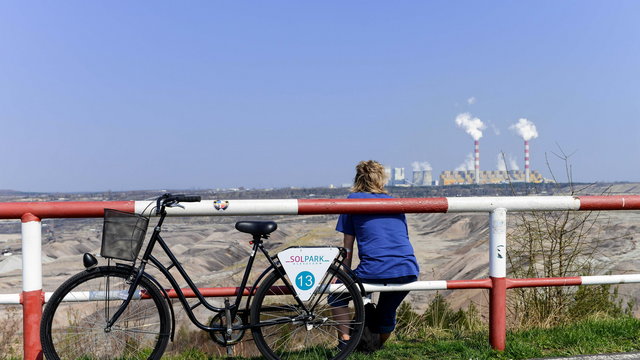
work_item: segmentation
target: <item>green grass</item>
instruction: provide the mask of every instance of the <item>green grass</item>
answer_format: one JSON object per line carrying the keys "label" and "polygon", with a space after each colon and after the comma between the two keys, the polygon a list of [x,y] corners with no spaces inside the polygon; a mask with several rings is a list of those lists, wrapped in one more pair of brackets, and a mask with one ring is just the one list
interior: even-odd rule
{"label": "green grass", "polygon": [[[355,360],[392,359],[524,359],[575,355],[625,352],[640,350],[640,320],[628,317],[613,319],[591,319],[568,325],[546,329],[535,329],[511,332],[507,333],[507,345],[504,352],[493,351],[488,343],[488,330],[465,335],[456,334],[450,331],[435,331],[424,339],[393,339],[381,350],[373,354],[354,353],[350,358]],[[178,356],[165,357],[174,360],[193,360],[216,359],[196,350],[185,352]]]}
{"label": "green grass", "polygon": [[632,318],[622,318],[618,319],[595,319],[582,321],[575,324],[547,329],[533,329],[524,331],[508,332],[507,337],[507,345],[504,352],[493,351],[488,343],[488,332],[477,333],[466,336],[434,336],[433,339],[421,340],[417,339],[394,342],[378,353],[373,356],[357,355],[352,359],[384,359],[395,358],[418,359],[527,359],[541,357],[550,357],[589,354],[610,353],[634,351],[640,349],[640,321]]}

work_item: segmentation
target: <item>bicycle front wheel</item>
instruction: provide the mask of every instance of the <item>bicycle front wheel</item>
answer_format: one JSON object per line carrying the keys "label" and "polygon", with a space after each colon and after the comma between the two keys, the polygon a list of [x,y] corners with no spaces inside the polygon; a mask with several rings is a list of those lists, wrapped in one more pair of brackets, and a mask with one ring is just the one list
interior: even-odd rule
{"label": "bicycle front wheel", "polygon": [[[284,282],[274,270],[260,285],[251,306],[250,316],[253,336],[257,347],[263,355],[269,359],[344,359],[355,349],[364,329],[364,308],[361,294],[357,283],[342,270],[332,265],[322,280],[313,296],[301,306],[287,290]],[[350,334],[350,340],[342,343],[338,340],[339,333]],[[329,286],[336,278],[338,282]]]}
{"label": "bicycle front wheel", "polygon": [[115,267],[99,267],[75,275],[60,286],[53,294],[44,311],[41,326],[41,341],[44,354],[47,359],[159,359],[166,348],[170,332],[170,315],[166,299],[151,281],[143,277],[134,297],[118,320],[111,328],[107,329],[106,324],[126,298],[130,285],[131,270]]}

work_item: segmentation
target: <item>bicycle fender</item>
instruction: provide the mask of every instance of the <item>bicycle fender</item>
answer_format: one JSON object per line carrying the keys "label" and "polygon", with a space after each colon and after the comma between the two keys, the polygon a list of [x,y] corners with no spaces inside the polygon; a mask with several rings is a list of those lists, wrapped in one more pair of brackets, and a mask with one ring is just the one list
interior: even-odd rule
{"label": "bicycle fender", "polygon": [[364,286],[360,280],[356,275],[351,268],[347,267],[343,262],[338,262],[338,267],[343,269],[347,275],[349,275],[356,283],[359,288],[360,292],[364,298],[367,294],[365,291]]}
{"label": "bicycle fender", "polygon": [[250,290],[247,300],[245,310],[248,314],[250,310],[250,308],[251,300],[255,291],[256,291],[258,285],[268,273],[275,269],[273,265],[271,265],[265,269],[257,279],[254,283]]}
{"label": "bicycle fender", "polygon": [[363,285],[359,278],[355,274],[351,268],[346,266],[343,262],[347,254],[346,248],[342,247],[339,247],[340,251],[340,259],[334,259],[334,264],[338,269],[342,268],[344,272],[354,280],[358,286],[361,293],[363,297],[367,296]]}
{"label": "bicycle fender", "polygon": [[[162,293],[166,301],[169,306],[171,317],[171,324],[172,322],[171,331],[171,335],[170,339],[173,343],[175,332],[175,315],[173,306],[173,302],[171,301],[167,292],[164,288],[159,282],[156,278],[144,271],[143,276],[152,282]],[[133,273],[137,271],[137,269],[130,265],[124,264],[116,264],[116,267],[124,268],[128,268]]]}
{"label": "bicycle fender", "polygon": [[172,343],[174,341],[175,329],[176,328],[175,323],[175,316],[174,312],[173,303],[170,299],[168,294],[166,290],[161,285],[158,280],[155,279],[152,275],[148,274],[145,272],[144,274],[146,278],[147,278],[155,284],[161,291],[167,302],[169,306],[171,317],[172,326],[171,327],[171,336],[170,338]]}

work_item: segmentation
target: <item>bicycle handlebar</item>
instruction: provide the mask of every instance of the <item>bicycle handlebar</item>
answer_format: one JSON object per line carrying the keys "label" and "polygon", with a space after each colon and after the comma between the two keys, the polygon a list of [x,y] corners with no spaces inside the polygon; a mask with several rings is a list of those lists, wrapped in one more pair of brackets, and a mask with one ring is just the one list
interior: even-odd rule
{"label": "bicycle handlebar", "polygon": [[171,207],[176,206],[181,202],[201,202],[201,196],[193,195],[186,195],[182,194],[174,195],[167,193],[157,198],[156,214],[159,215],[164,211],[165,206]]}
{"label": "bicycle handlebar", "polygon": [[176,201],[181,202],[200,202],[201,200],[201,196],[193,195],[175,195],[174,197]]}

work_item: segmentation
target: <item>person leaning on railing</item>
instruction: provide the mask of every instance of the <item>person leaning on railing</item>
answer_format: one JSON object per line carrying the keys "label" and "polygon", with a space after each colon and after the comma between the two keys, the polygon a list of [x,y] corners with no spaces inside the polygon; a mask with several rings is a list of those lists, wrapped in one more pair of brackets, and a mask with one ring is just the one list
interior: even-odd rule
{"label": "person leaning on railing", "polygon": [[[362,215],[341,214],[338,220],[336,230],[343,233],[344,246],[348,252],[344,265],[351,267],[354,242],[358,245],[359,264],[354,271],[355,275],[364,283],[389,284],[399,284],[417,281],[419,269],[412,246],[409,240],[405,214],[384,214]],[[367,324],[363,338],[373,339],[373,343],[362,350],[373,351],[379,349],[389,337],[396,325],[396,310],[408,293],[408,291],[400,292],[384,292],[380,294],[376,310],[367,312]],[[352,193],[347,197],[351,199],[392,198],[384,188],[386,177],[384,166],[373,160],[357,163]],[[347,317],[347,307],[332,303],[334,315],[339,322],[341,317]],[[349,340],[348,329],[338,327],[338,340]]]}

